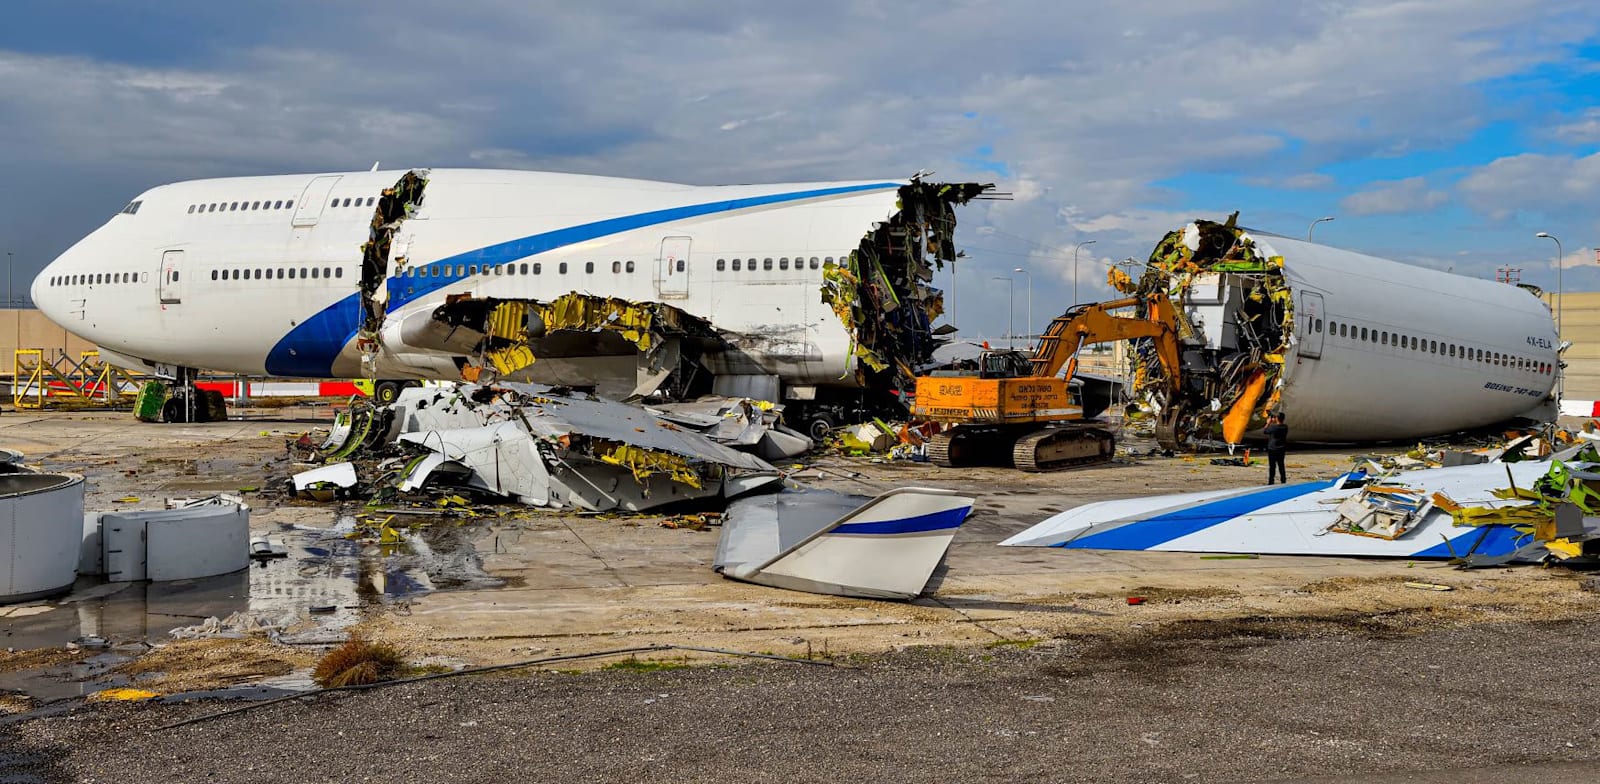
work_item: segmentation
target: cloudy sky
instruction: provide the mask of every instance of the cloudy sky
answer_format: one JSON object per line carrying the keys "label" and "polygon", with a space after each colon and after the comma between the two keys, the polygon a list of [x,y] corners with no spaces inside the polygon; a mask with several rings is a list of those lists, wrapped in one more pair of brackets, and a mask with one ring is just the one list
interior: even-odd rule
{"label": "cloudy sky", "polygon": [[[0,191],[0,250],[14,251],[17,285],[149,185],[200,177],[419,166],[516,167],[710,183],[903,177],[927,169],[942,178],[991,180],[1017,197],[964,210],[957,314],[966,335],[1005,333],[1006,285],[989,279],[1028,269],[1037,322],[1072,301],[1072,247],[1083,241],[1080,298],[1104,297],[1104,265],[1131,256],[1143,259],[1163,233],[1191,219],[1242,210],[1245,225],[1297,236],[1318,216],[1337,217],[1315,229],[1320,242],[1485,278],[1501,265],[1522,267],[1524,281],[1555,287],[1556,246],[1532,235],[1547,230],[1566,244],[1566,289],[1600,290],[1600,37],[1600,8],[1591,0],[1305,0],[934,2],[823,0],[786,4],[684,0],[641,11],[642,3],[450,2],[43,2],[11,0],[0,34],[0,165],[11,185]],[[1026,277],[1015,275],[1018,331],[1025,326]]]}

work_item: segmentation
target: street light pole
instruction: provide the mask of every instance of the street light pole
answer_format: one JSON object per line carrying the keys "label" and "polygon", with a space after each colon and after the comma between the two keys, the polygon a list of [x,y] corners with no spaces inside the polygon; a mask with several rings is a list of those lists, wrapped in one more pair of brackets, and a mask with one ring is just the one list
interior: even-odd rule
{"label": "street light pole", "polygon": [[1013,273],[1020,273],[1027,276],[1027,286],[1026,293],[1027,309],[1026,311],[1027,315],[1026,328],[1031,331],[1034,323],[1032,319],[1031,306],[1031,274],[1026,270],[1020,267],[1013,269]]}
{"label": "street light pole", "polygon": [[1308,228],[1307,237],[1308,242],[1312,241],[1313,232],[1316,225],[1323,222],[1328,222],[1336,219],[1332,216],[1326,216],[1313,221]]}
{"label": "street light pole", "polygon": [[993,276],[992,279],[999,280],[1004,280],[1008,282],[1008,295],[1009,299],[1008,312],[1007,349],[1014,348],[1014,278],[1005,276]]}
{"label": "street light pole", "polygon": [[1560,372],[1560,349],[1562,342],[1562,321],[1564,314],[1562,277],[1564,257],[1564,250],[1559,239],[1546,232],[1538,232],[1535,237],[1549,239],[1555,242],[1558,248],[1558,257],[1556,266],[1557,276],[1556,316],[1557,336],[1557,363],[1558,367],[1557,388],[1557,401],[1561,400],[1564,396],[1564,372]]}
{"label": "street light pole", "polygon": [[1073,305],[1075,306],[1079,303],[1078,294],[1078,254],[1080,249],[1084,246],[1090,244],[1095,244],[1097,240],[1090,240],[1077,243],[1074,248],[1073,265]]}

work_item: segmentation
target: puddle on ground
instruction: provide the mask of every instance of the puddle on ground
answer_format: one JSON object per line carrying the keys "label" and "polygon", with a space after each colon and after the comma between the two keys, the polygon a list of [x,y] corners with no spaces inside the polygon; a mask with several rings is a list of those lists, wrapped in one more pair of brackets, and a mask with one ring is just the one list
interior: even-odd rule
{"label": "puddle on ground", "polygon": [[335,641],[370,608],[398,603],[435,590],[499,587],[504,582],[485,573],[471,539],[484,531],[484,524],[460,525],[448,520],[409,529],[402,544],[382,545],[344,538],[357,524],[353,517],[342,517],[327,528],[285,525],[270,533],[284,542],[289,557],[255,562],[245,570],[209,578],[163,582],[104,583],[82,578],[69,595],[55,600],[0,606],[0,647],[13,650],[48,649],[77,644],[93,654],[77,662],[8,670],[0,658],[0,692],[22,692],[41,703],[84,695],[122,683],[112,670],[156,644],[173,640],[172,631],[242,611],[283,628],[286,642]]}

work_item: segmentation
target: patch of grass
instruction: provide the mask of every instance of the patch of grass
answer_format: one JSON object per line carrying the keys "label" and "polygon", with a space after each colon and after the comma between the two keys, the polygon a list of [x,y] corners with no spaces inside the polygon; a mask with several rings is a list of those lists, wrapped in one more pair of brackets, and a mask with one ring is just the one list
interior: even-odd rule
{"label": "patch of grass", "polygon": [[347,642],[331,651],[319,660],[312,674],[313,681],[325,688],[335,688],[376,683],[395,679],[401,675],[405,665],[398,649],[386,643],[372,642],[353,636]]}
{"label": "patch of grass", "polygon": [[1036,646],[1040,641],[1033,639],[1002,639],[989,642],[985,644],[985,648],[993,648],[1010,647],[1022,650],[1026,650]]}
{"label": "patch of grass", "polygon": [[404,677],[412,677],[426,675],[441,674],[454,671],[454,668],[447,665],[436,663],[431,664],[411,665],[405,667],[403,673]]}
{"label": "patch of grass", "polygon": [[675,670],[688,668],[690,665],[682,661],[674,661],[654,659],[643,660],[631,657],[630,658],[613,662],[605,665],[602,669],[638,672],[650,672]]}

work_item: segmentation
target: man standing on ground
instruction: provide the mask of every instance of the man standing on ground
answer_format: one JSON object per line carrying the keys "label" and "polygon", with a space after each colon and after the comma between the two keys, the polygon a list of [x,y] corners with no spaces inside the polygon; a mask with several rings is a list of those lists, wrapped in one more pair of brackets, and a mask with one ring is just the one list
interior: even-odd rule
{"label": "man standing on ground", "polygon": [[1287,483],[1285,464],[1288,430],[1281,413],[1273,413],[1269,417],[1267,426],[1263,429],[1263,433],[1267,438],[1267,449],[1269,473],[1269,485],[1274,484],[1275,475],[1282,483]]}

